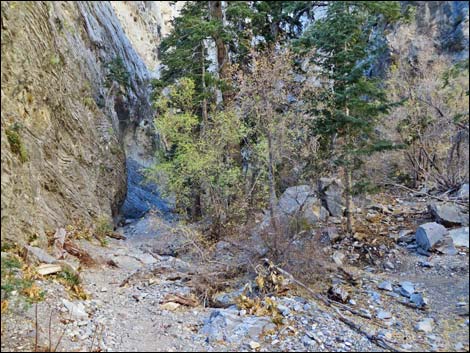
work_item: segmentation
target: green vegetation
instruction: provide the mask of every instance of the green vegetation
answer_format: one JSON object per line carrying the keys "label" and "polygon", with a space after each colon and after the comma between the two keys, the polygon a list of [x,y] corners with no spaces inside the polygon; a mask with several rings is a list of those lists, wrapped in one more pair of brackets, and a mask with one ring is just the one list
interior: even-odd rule
{"label": "green vegetation", "polygon": [[35,273],[33,269],[24,265],[21,259],[16,255],[9,253],[5,254],[2,254],[1,263],[1,302],[2,312],[7,310],[9,302],[14,299],[23,300],[26,304],[30,304],[44,300],[45,293],[34,283]]}
{"label": "green vegetation", "polygon": [[99,216],[101,217],[98,217],[95,223],[94,231],[94,235],[96,239],[100,242],[101,246],[105,246],[108,244],[107,237],[111,234],[113,233],[113,227],[111,223],[109,222],[108,218],[104,216]]}
{"label": "green vegetation", "polygon": [[105,64],[107,70],[105,86],[109,88],[111,87],[113,82],[116,82],[126,90],[130,85],[130,76],[129,72],[125,69],[124,63],[121,57],[116,57],[109,62]]}
{"label": "green vegetation", "polygon": [[21,139],[20,135],[21,125],[16,123],[8,127],[5,131],[9,143],[11,151],[19,156],[20,161],[23,163],[28,160],[28,154],[26,149]]}

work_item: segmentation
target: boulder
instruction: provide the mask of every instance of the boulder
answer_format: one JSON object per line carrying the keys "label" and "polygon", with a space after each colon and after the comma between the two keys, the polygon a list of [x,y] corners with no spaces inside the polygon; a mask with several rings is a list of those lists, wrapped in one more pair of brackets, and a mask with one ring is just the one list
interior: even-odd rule
{"label": "boulder", "polygon": [[446,226],[456,226],[460,225],[469,226],[469,214],[465,211],[464,207],[455,204],[449,203],[433,203],[428,206],[429,211],[436,220],[437,222],[442,224]]}
{"label": "boulder", "polygon": [[467,183],[465,184],[463,184],[458,191],[456,196],[461,199],[466,200],[470,199],[469,198],[469,184]]}
{"label": "boulder", "polygon": [[226,310],[216,310],[212,312],[210,316],[205,322],[201,332],[202,334],[207,335],[208,342],[223,341],[230,343],[237,342],[244,340],[252,340],[257,341],[263,333],[275,329],[275,325],[269,317],[245,316],[238,316],[238,311],[225,309]]}
{"label": "boulder", "polygon": [[316,196],[314,189],[307,185],[300,185],[286,189],[279,199],[278,208],[281,218],[297,216],[301,216],[310,224],[314,224],[320,221],[325,221],[328,215],[327,210],[322,205],[320,200]]}
{"label": "boulder", "polygon": [[462,228],[453,229],[449,231],[449,235],[453,240],[454,245],[458,247],[464,247],[469,248],[469,227],[460,227]]}
{"label": "boulder", "polygon": [[27,245],[25,247],[27,251],[27,258],[29,262],[33,263],[38,262],[42,263],[51,264],[55,262],[57,258],[55,258],[49,254],[44,250],[40,248]]}
{"label": "boulder", "polygon": [[426,223],[419,226],[417,230],[415,235],[417,244],[425,251],[432,249],[438,242],[442,240],[447,233],[446,228],[440,224],[433,222],[429,222],[431,223]]}
{"label": "boulder", "polygon": [[340,180],[332,178],[320,178],[318,185],[320,196],[331,216],[336,217],[341,217],[343,214],[343,207],[344,201],[342,196],[344,188]]}

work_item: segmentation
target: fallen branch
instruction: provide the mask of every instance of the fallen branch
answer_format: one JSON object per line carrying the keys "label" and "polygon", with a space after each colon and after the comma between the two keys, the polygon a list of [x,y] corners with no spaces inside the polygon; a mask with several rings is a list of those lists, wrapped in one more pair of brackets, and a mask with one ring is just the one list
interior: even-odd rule
{"label": "fallen branch", "polygon": [[414,190],[405,186],[399,184],[387,183],[385,183],[381,184],[385,186],[387,185],[401,188],[414,193],[421,195],[427,196],[431,198],[436,199],[443,202],[451,202],[464,206],[468,206],[468,204],[466,203],[450,199],[446,199],[432,195],[429,194],[421,191]]}
{"label": "fallen branch", "polygon": [[199,305],[199,303],[196,299],[178,294],[174,293],[176,294],[170,294],[166,295],[162,302],[163,303],[173,302],[178,303],[182,305],[193,307],[195,307]]}
{"label": "fallen branch", "polygon": [[[354,330],[360,334],[364,336],[370,341],[380,347],[395,352],[400,352],[400,350],[396,348],[391,346],[387,343],[381,338],[375,335],[369,333],[343,315],[341,313],[338,308],[332,305],[329,301],[319,294],[314,292],[303,283],[294,278],[292,274],[275,265],[266,258],[263,260],[270,266],[274,268],[282,274],[290,279],[290,280],[306,290],[316,298],[320,300],[328,306],[334,309],[337,314],[338,319],[346,324]],[[349,311],[353,309],[345,305],[344,307]],[[316,308],[320,311],[324,312],[326,311]]]}
{"label": "fallen branch", "polygon": [[338,308],[333,307],[337,314],[339,319],[340,320],[354,330],[360,334],[366,337],[368,340],[382,348],[395,352],[401,352],[399,349],[390,345],[381,338],[366,331],[359,325],[350,320],[343,315],[341,313],[338,309]]}

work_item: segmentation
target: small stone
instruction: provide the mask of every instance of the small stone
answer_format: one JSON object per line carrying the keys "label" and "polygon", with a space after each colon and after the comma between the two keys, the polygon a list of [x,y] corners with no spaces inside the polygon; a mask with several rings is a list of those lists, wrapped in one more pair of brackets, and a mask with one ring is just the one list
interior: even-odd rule
{"label": "small stone", "polygon": [[334,261],[337,266],[343,266],[343,260],[345,259],[345,255],[341,252],[339,251],[335,251],[332,256],[333,261]]}
{"label": "small stone", "polygon": [[419,332],[424,332],[428,333],[432,332],[434,324],[434,320],[431,318],[426,318],[416,324],[415,326],[415,330]]}
{"label": "small stone", "polygon": [[172,302],[168,302],[163,304],[159,307],[163,310],[174,311],[181,306],[179,303]]}
{"label": "small stone", "polygon": [[390,261],[386,261],[384,264],[384,268],[386,269],[393,270],[395,269],[395,266]]}
{"label": "small stone", "polygon": [[417,263],[421,266],[427,268],[431,268],[435,266],[430,262],[428,261],[423,261],[421,260]]}
{"label": "small stone", "polygon": [[249,344],[251,349],[256,349],[260,348],[260,344],[258,342],[252,341]]}
{"label": "small stone", "polygon": [[401,347],[402,348],[405,350],[410,350],[414,347],[410,344],[402,344]]}
{"label": "small stone", "polygon": [[390,312],[382,311],[384,310],[379,310],[377,313],[377,318],[382,320],[387,319],[388,319],[392,318],[392,314]]}
{"label": "small stone", "polygon": [[464,344],[460,342],[459,342],[455,344],[454,347],[456,351],[459,351],[464,349]]}
{"label": "small stone", "polygon": [[469,305],[465,302],[459,302],[455,305],[458,307],[461,307]]}
{"label": "small stone", "polygon": [[393,287],[391,283],[392,282],[386,281],[381,282],[378,286],[378,288],[384,290],[389,291],[393,291]]}
{"label": "small stone", "polygon": [[107,292],[107,288],[105,287],[104,286],[101,290],[101,292]]}
{"label": "small stone", "polygon": [[79,302],[72,302],[65,299],[61,299],[64,305],[70,313],[73,318],[78,319],[88,319],[88,315],[83,304]]}
{"label": "small stone", "polygon": [[279,311],[280,311],[283,316],[288,316],[290,313],[290,309],[286,306],[281,304],[280,303],[277,307]]}

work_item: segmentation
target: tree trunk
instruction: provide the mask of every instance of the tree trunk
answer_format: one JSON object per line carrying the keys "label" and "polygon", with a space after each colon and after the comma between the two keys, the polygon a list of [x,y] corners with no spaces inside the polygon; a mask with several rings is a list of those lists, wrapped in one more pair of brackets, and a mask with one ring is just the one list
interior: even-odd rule
{"label": "tree trunk", "polygon": [[354,234],[353,233],[352,218],[352,209],[351,211],[352,201],[351,185],[352,183],[352,173],[349,165],[345,167],[345,186],[346,206],[347,228],[347,233],[350,235]]}
{"label": "tree trunk", "polygon": [[274,169],[274,155],[272,143],[272,137],[270,133],[268,133],[268,172],[269,194],[269,206],[271,219],[273,223],[273,226],[277,232],[276,208],[277,200],[276,193]]}
{"label": "tree trunk", "polygon": [[[349,235],[353,235],[352,214],[351,210],[352,202],[352,194],[351,190],[352,186],[352,179],[351,162],[349,157],[346,158],[345,175],[345,184],[346,208],[347,228],[347,232]],[[349,116],[349,108],[346,106],[345,111],[346,115]]]}
{"label": "tree trunk", "polygon": [[204,136],[208,121],[207,102],[207,100],[205,96],[206,92],[205,71],[205,60],[204,43],[201,43],[201,47],[202,73],[201,72],[202,80],[202,88],[204,97],[202,103],[202,120],[203,118],[202,125],[201,134]]}
{"label": "tree trunk", "polygon": [[[226,45],[219,35],[215,35],[214,38],[217,50],[217,56],[218,72],[221,79],[226,79],[228,75],[226,70],[228,62],[228,51]],[[211,18],[216,19],[218,22],[219,20],[223,27],[224,25],[223,1],[209,1],[210,14]],[[223,102],[226,102],[227,98],[227,93],[222,92]]]}

